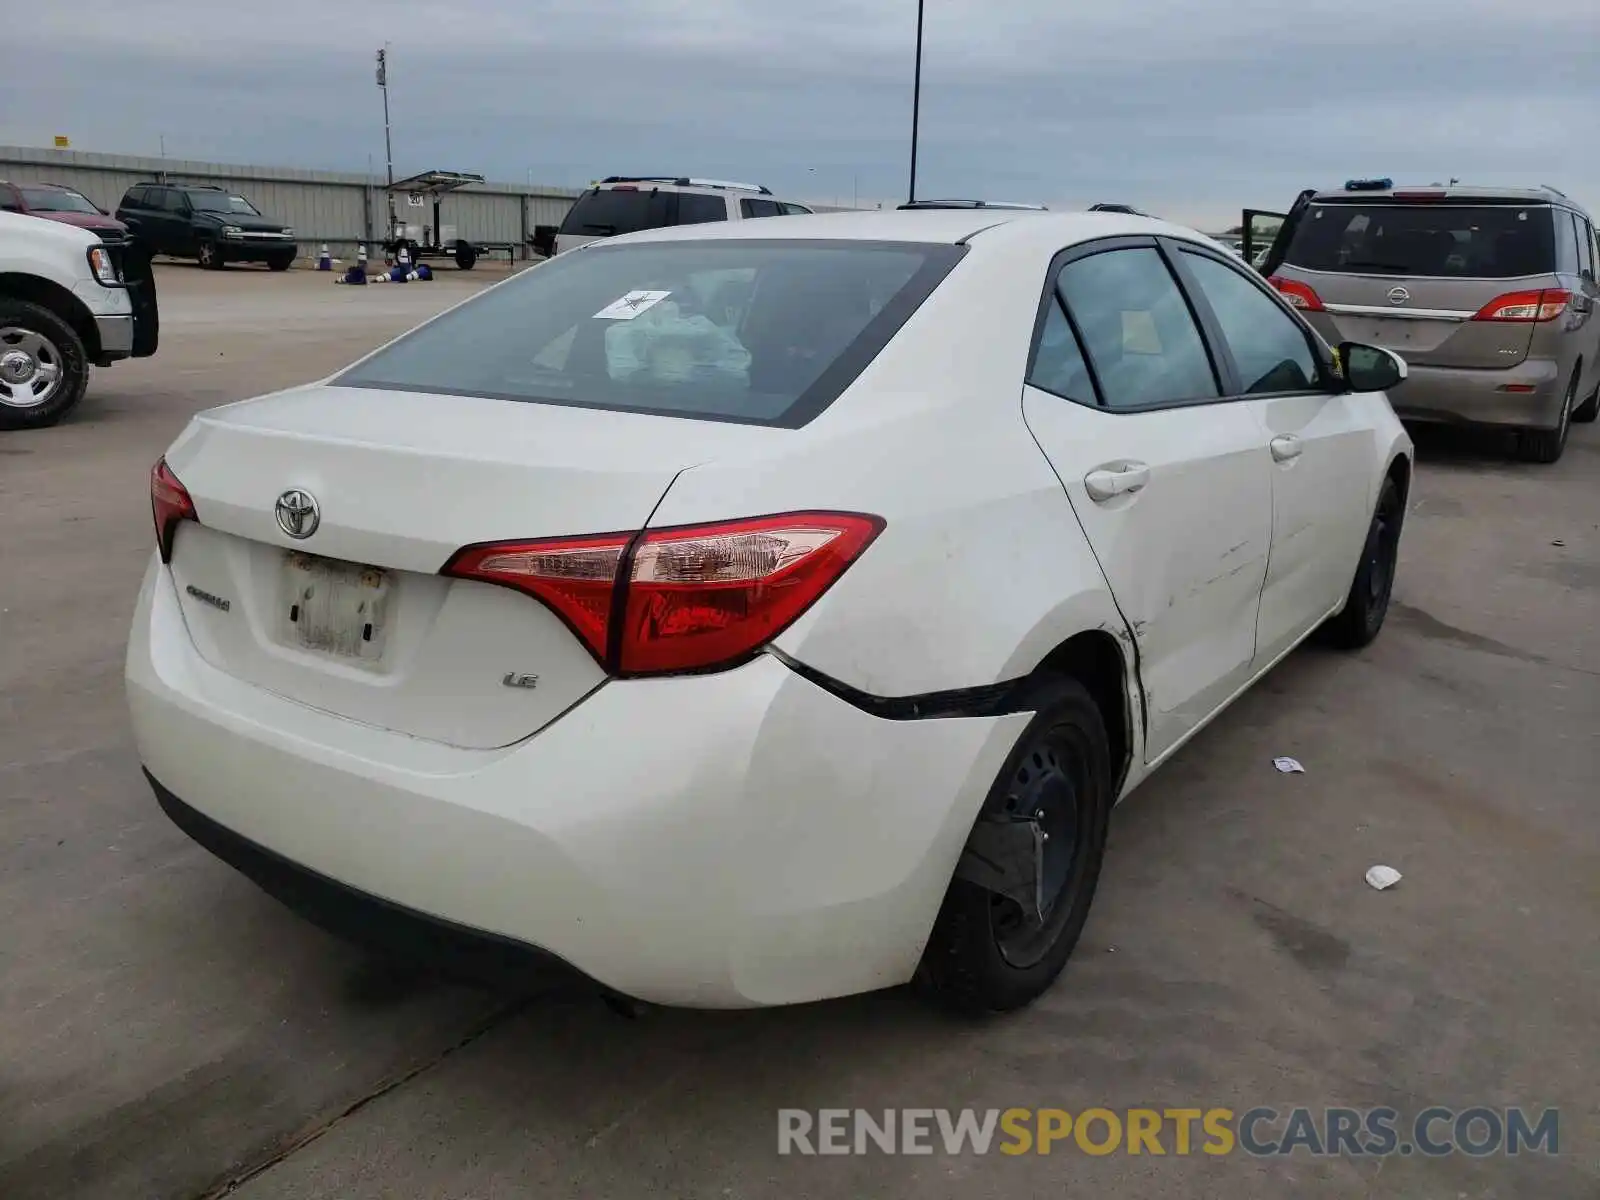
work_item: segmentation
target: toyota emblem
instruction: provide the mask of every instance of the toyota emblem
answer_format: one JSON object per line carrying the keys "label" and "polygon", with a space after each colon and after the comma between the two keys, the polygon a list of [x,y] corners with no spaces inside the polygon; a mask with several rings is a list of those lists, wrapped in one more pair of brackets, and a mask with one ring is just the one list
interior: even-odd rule
{"label": "toyota emblem", "polygon": [[288,536],[295,539],[305,539],[315,533],[320,523],[320,509],[317,501],[310,493],[301,489],[290,489],[280,494],[275,505],[275,516],[280,529]]}
{"label": "toyota emblem", "polygon": [[1387,299],[1393,305],[1402,305],[1408,302],[1411,297],[1409,291],[1405,288],[1400,286],[1396,286],[1387,293]]}

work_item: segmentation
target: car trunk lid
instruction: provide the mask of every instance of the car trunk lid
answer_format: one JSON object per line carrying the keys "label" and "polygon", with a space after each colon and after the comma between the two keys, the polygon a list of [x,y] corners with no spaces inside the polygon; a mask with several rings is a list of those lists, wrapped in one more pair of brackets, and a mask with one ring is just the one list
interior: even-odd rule
{"label": "car trunk lid", "polygon": [[748,427],[555,406],[382,390],[315,386],[213,411],[199,418],[166,460],[193,499],[200,520],[177,529],[171,564],[183,612],[199,653],[214,667],[283,696],[358,722],[464,747],[501,747],[534,733],[604,682],[605,672],[558,616],[538,602],[511,589],[439,575],[441,567],[464,545],[512,539],[617,532],[641,528],[679,471],[772,432]]}
{"label": "car trunk lid", "polygon": [[1299,271],[1292,276],[1311,287],[1322,301],[1329,340],[1359,342],[1391,349],[1415,365],[1492,370],[1519,365],[1527,356],[1535,326],[1527,322],[1474,321],[1474,317],[1486,304],[1507,293],[1556,288],[1559,281],[1548,275],[1493,281],[1407,277],[1401,282],[1390,276]]}

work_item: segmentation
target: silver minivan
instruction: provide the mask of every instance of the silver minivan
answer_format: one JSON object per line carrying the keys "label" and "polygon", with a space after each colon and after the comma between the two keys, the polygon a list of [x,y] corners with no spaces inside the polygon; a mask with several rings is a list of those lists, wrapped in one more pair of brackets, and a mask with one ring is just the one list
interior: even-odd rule
{"label": "silver minivan", "polygon": [[1396,412],[1405,420],[1515,429],[1520,458],[1550,464],[1561,458],[1572,421],[1593,421],[1600,407],[1600,285],[1596,281],[1600,249],[1590,214],[1553,187],[1491,188],[1458,186],[1395,187],[1391,180],[1354,180],[1337,190],[1303,192],[1287,215],[1245,210],[1245,254],[1331,345],[1352,341],[1383,346],[1400,354],[1410,367],[1408,380],[1390,395]]}

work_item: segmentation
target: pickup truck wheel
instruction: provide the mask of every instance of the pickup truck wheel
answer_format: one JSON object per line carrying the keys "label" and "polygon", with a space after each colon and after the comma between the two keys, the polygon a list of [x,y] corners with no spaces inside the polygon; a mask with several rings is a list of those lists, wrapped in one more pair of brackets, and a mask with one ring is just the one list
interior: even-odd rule
{"label": "pickup truck wheel", "polygon": [[276,256],[268,260],[269,269],[275,272],[279,272],[288,271],[294,260],[294,254]]}
{"label": "pickup truck wheel", "polygon": [[202,241],[198,249],[198,263],[202,268],[221,270],[225,264],[222,254],[214,242]]}
{"label": "pickup truck wheel", "polygon": [[0,296],[0,431],[43,427],[55,424],[80,401],[86,391],[90,365],[83,343],[71,326],[45,307]]}

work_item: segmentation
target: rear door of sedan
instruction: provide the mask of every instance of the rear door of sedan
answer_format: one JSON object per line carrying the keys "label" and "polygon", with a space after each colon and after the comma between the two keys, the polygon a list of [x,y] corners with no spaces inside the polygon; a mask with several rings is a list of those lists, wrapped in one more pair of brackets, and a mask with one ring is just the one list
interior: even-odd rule
{"label": "rear door of sedan", "polygon": [[1225,377],[1214,360],[1165,249],[1151,236],[1089,242],[1056,255],[1039,309],[1024,401],[1024,419],[1058,475],[1136,642],[1146,708],[1148,761],[1161,758],[1245,685],[1256,657],[1256,625],[1272,535],[1272,464],[1266,432],[1247,402],[1228,398]]}

